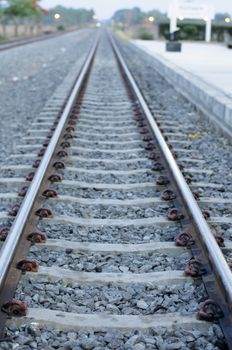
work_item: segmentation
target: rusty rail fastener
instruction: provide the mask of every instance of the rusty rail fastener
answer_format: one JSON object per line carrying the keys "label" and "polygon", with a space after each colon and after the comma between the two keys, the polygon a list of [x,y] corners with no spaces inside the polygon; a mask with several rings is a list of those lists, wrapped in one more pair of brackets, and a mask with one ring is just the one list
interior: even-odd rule
{"label": "rusty rail fastener", "polygon": [[185,181],[188,183],[186,184],[191,184],[192,182],[192,177],[188,175],[184,175]]}
{"label": "rusty rail fastener", "polygon": [[18,300],[12,300],[3,304],[1,311],[5,313],[10,317],[23,317],[27,315],[28,313],[28,304]]}
{"label": "rusty rail fastener", "polygon": [[154,163],[154,165],[152,166],[152,170],[155,171],[160,171],[164,170],[164,168],[162,164],[158,162]]}
{"label": "rusty rail fastener", "polygon": [[224,237],[220,236],[221,235],[216,235],[215,238],[220,248],[221,247],[225,247],[224,241]]}
{"label": "rusty rail fastener", "polygon": [[141,128],[145,128],[146,127],[146,123],[143,121],[138,121],[137,123],[137,127]]}
{"label": "rusty rail fastener", "polygon": [[180,233],[176,236],[175,241],[176,245],[182,247],[189,247],[195,244],[195,241],[193,237],[190,233],[186,232],[182,232]]}
{"label": "rusty rail fastener", "polygon": [[7,237],[10,230],[10,228],[8,227],[2,227],[0,230],[0,241],[3,242],[5,241]]}
{"label": "rusty rail fastener", "polygon": [[47,198],[56,198],[58,195],[56,190],[52,189],[47,189],[43,191],[42,195]]}
{"label": "rusty rail fastener", "polygon": [[210,214],[209,211],[204,210],[203,212],[202,210],[202,213],[204,217],[206,220],[210,218]]}
{"label": "rusty rail fastener", "polygon": [[58,174],[51,174],[48,179],[51,183],[57,183],[62,181],[62,179],[60,175]]}
{"label": "rusty rail fastener", "polygon": [[38,208],[40,209],[36,210],[35,215],[41,218],[49,218],[53,216],[52,210],[48,208]]}
{"label": "rusty rail fastener", "polygon": [[[154,142],[150,141],[151,142],[147,142],[144,146],[145,150],[149,151],[153,151],[156,147],[156,144]],[[153,159],[149,157],[151,156],[149,156],[147,157],[150,159]]]}
{"label": "rusty rail fastener", "polygon": [[149,159],[151,160],[158,161],[160,159],[160,155],[154,152],[151,152],[148,156]]}
{"label": "rusty rail fastener", "polygon": [[151,136],[147,135],[146,134],[143,138],[142,136],[142,140],[145,142],[149,142],[153,140],[152,139]]}
{"label": "rusty rail fastener", "polygon": [[39,266],[39,262],[36,260],[22,259],[24,260],[19,261],[17,265],[17,268],[23,272],[23,273],[28,272],[38,272]]}
{"label": "rusty rail fastener", "polygon": [[41,244],[46,243],[47,238],[45,233],[39,232],[34,232],[30,233],[27,237],[27,240],[31,242],[33,244]]}
{"label": "rusty rail fastener", "polygon": [[169,184],[170,182],[170,180],[165,176],[162,175],[158,177],[156,181],[156,184],[160,186],[164,186]]}
{"label": "rusty rail fastener", "polygon": [[74,126],[75,124],[76,126],[77,120],[77,119],[72,119],[68,121],[68,125]]}
{"label": "rusty rail fastener", "polygon": [[64,134],[63,138],[64,140],[68,140],[73,138],[73,135],[71,133],[68,133]]}
{"label": "rusty rail fastener", "polygon": [[200,309],[198,313],[198,319],[210,322],[217,320],[223,317],[224,317],[224,315],[220,307],[214,300],[210,299],[208,300],[206,300],[202,305],[201,303]]}
{"label": "rusty rail fastener", "polygon": [[184,215],[182,211],[177,208],[170,208],[168,212],[168,220],[173,221],[179,221],[183,219],[184,219]]}
{"label": "rusty rail fastener", "polygon": [[193,191],[192,193],[195,199],[195,200],[199,201],[200,199],[200,193],[197,191]]}
{"label": "rusty rail fastener", "polygon": [[71,114],[69,118],[71,120],[76,120],[76,121],[80,118],[75,114]]}
{"label": "rusty rail fastener", "polygon": [[29,187],[27,186],[22,187],[19,191],[18,194],[19,197],[25,197],[27,193]]}
{"label": "rusty rail fastener", "polygon": [[26,177],[26,181],[27,181],[31,182],[33,179],[35,175],[35,172],[30,172]]}
{"label": "rusty rail fastener", "polygon": [[185,270],[185,274],[188,276],[195,277],[200,277],[206,274],[207,272],[204,266],[201,261],[195,258],[192,258],[188,263]]}
{"label": "rusty rail fastener", "polygon": [[64,158],[68,156],[68,153],[64,150],[60,150],[62,151],[57,152],[57,156],[60,158]]}
{"label": "rusty rail fastener", "polygon": [[161,195],[161,199],[167,201],[168,201],[172,200],[176,198],[176,194],[171,190],[169,189],[167,189],[163,191]]}
{"label": "rusty rail fastener", "polygon": [[146,128],[142,128],[138,131],[143,135],[150,133],[149,132],[149,130],[145,127]]}
{"label": "rusty rail fastener", "polygon": [[37,160],[35,160],[32,166],[34,168],[38,168],[41,162],[41,160],[39,159]]}
{"label": "rusty rail fastener", "polygon": [[37,155],[40,157],[43,157],[46,151],[46,148],[43,148],[39,150]]}
{"label": "rusty rail fastener", "polygon": [[16,217],[20,208],[20,205],[17,204],[13,206],[9,209],[8,215],[11,216]]}
{"label": "rusty rail fastener", "polygon": [[70,148],[71,146],[70,142],[66,141],[62,142],[60,145],[63,149],[67,148]]}
{"label": "rusty rail fastener", "polygon": [[66,132],[70,133],[75,131],[75,128],[71,126],[69,126],[65,129],[66,131]]}
{"label": "rusty rail fastener", "polygon": [[58,161],[54,163],[53,166],[55,169],[65,169],[65,164],[63,162],[59,161]]}

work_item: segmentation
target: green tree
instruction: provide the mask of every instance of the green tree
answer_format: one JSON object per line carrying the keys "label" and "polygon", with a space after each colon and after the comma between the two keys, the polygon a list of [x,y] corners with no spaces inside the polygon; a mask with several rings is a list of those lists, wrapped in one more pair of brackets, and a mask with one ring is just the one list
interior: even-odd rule
{"label": "green tree", "polygon": [[9,6],[7,7],[5,11],[7,15],[9,15],[13,19],[15,27],[15,36],[18,36],[18,27],[19,19],[23,19],[28,18],[35,16],[37,16],[39,12],[37,6],[38,1],[34,0],[8,0],[8,2]]}
{"label": "green tree", "polygon": [[145,16],[140,9],[141,8],[135,7],[131,10],[130,18],[129,22],[131,22],[129,23],[133,25],[137,24],[140,24],[144,22],[145,18]]}
{"label": "green tree", "polygon": [[5,13],[6,1],[2,0],[0,0],[0,25],[1,23],[4,39],[6,36],[6,32],[5,17]]}
{"label": "green tree", "polygon": [[[94,10],[80,9],[66,8],[62,6],[57,6],[54,8],[50,9],[48,15],[44,16],[42,16],[43,23],[47,25],[54,25],[54,22],[56,22],[56,25],[71,26],[77,26],[81,27],[87,25],[85,24],[89,24],[94,23],[94,17],[95,13]],[[54,20],[54,16],[56,13],[60,14],[60,18],[58,21]]]}
{"label": "green tree", "polygon": [[138,39],[145,40],[154,40],[154,35],[146,30],[145,28],[140,28],[137,34],[138,38]]}
{"label": "green tree", "polygon": [[132,9],[124,9],[116,11],[113,17],[113,20],[117,23],[121,23],[126,26],[139,24],[143,23],[145,19],[145,14],[137,7],[136,7]]}
{"label": "green tree", "polygon": [[154,9],[155,10],[152,10],[146,13],[147,18],[148,17],[153,16],[155,19],[154,23],[159,23],[163,21],[168,20],[168,19],[167,15],[163,13],[158,10]]}
{"label": "green tree", "polygon": [[185,34],[186,34],[186,38],[189,40],[196,40],[198,36],[198,30],[197,26],[191,25],[184,25],[182,29]]}
{"label": "green tree", "polygon": [[125,26],[137,25],[145,23],[148,18],[152,16],[156,19],[155,20],[154,23],[158,23],[168,19],[166,15],[157,10],[152,10],[148,12],[142,12],[139,7],[135,7],[132,9],[123,9],[116,11],[112,18],[113,21],[118,24]]}

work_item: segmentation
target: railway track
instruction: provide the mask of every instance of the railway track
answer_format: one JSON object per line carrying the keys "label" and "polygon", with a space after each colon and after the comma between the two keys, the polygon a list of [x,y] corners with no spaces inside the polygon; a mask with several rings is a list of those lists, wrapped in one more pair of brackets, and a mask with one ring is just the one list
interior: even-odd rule
{"label": "railway track", "polygon": [[36,36],[31,38],[21,39],[12,40],[5,43],[1,43],[0,46],[0,51],[5,51],[14,48],[27,45],[33,43],[46,40],[55,38],[59,36],[61,36],[67,33],[68,32],[60,32],[62,33],[57,33],[45,34],[40,36]]}
{"label": "railway track", "polygon": [[[224,240],[209,229],[230,221],[230,217],[218,214],[217,204],[229,205],[229,199],[200,197],[201,212],[194,197],[199,200],[196,188],[220,190],[220,185],[202,181],[202,176],[210,175],[210,170],[202,170],[200,156],[188,148],[185,140],[179,140],[178,131],[171,141],[170,122],[162,111],[155,111],[160,130],[113,39],[103,33],[92,49],[70,95],[65,104],[60,100],[57,106],[48,108],[31,127],[22,144],[1,169],[2,176],[0,180],[1,226],[0,236],[3,242],[0,253],[1,320],[3,348],[55,349],[231,349],[231,305],[232,296],[231,271],[219,245],[224,244],[223,253],[227,254],[232,247],[230,240]],[[191,179],[192,174],[199,176],[198,182]],[[181,165],[184,176],[180,172],[176,162]],[[215,211],[208,213],[209,207],[215,206]]]}

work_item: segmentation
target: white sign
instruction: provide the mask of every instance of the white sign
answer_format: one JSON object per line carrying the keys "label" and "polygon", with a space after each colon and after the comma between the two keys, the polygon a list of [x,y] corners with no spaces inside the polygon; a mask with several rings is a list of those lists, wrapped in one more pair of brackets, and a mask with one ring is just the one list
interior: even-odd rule
{"label": "white sign", "polygon": [[186,19],[203,19],[206,23],[206,41],[209,42],[211,38],[211,22],[215,16],[215,12],[213,7],[209,0],[171,0],[168,12],[168,16],[170,19],[170,34],[175,33],[179,29],[177,26],[177,19],[183,20]]}
{"label": "white sign", "polygon": [[204,18],[213,19],[215,15],[214,9],[208,0],[172,0],[169,9],[168,14],[169,18],[176,16],[177,18],[196,19],[206,19]]}

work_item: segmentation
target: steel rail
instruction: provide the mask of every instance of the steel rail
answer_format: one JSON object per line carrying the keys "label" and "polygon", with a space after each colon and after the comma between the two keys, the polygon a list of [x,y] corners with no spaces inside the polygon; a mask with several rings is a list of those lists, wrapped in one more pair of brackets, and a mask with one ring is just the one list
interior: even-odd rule
{"label": "steel rail", "polygon": [[97,37],[92,47],[80,72],[66,105],[56,129],[47,149],[45,154],[37,171],[25,198],[21,206],[18,214],[13,224],[9,234],[5,242],[0,251],[0,289],[2,289],[13,259],[25,226],[27,222],[41,185],[45,177],[47,170],[64,127],[71,110],[75,102],[78,93],[81,87],[85,77],[90,67],[98,46],[99,38],[98,34]]}
{"label": "steel rail", "polygon": [[210,229],[193,195],[174,158],[162,135],[146,102],[124,60],[120,52],[112,35],[108,32],[111,43],[117,58],[134,92],[146,117],[152,132],[156,139],[167,164],[180,193],[185,205],[189,212],[194,224],[198,231],[200,241],[204,248],[211,265],[214,274],[219,284],[220,289],[231,312],[232,309],[232,273]]}

